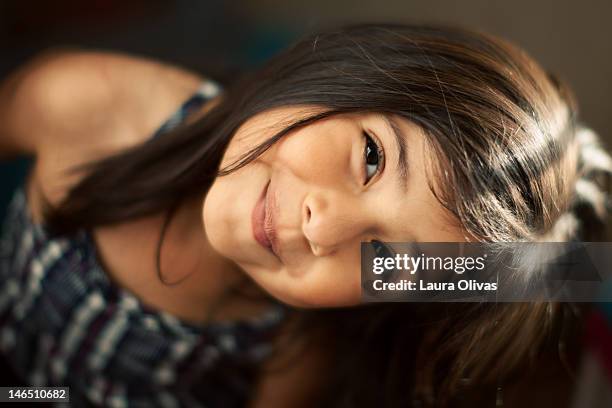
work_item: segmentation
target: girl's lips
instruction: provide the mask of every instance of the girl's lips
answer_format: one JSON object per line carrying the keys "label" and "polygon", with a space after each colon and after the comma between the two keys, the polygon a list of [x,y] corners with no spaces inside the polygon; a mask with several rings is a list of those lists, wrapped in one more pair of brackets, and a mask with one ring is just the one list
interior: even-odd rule
{"label": "girl's lips", "polygon": [[266,199],[268,188],[270,184],[270,179],[266,184],[252,212],[251,221],[252,219],[252,227],[253,235],[256,241],[265,248],[274,254],[271,241],[266,232],[266,222],[267,218]]}

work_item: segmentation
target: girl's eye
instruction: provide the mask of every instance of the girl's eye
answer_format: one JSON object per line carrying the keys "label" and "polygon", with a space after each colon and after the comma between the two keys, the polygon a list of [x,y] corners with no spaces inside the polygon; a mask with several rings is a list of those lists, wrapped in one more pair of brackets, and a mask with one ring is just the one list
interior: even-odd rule
{"label": "girl's eye", "polygon": [[365,145],[364,153],[365,161],[365,173],[366,175],[364,185],[368,183],[372,177],[378,173],[382,167],[383,161],[383,153],[382,149],[376,142],[368,133],[364,131]]}
{"label": "girl's eye", "polygon": [[394,253],[388,246],[377,240],[371,240],[370,242],[377,256],[382,257],[394,257]]}

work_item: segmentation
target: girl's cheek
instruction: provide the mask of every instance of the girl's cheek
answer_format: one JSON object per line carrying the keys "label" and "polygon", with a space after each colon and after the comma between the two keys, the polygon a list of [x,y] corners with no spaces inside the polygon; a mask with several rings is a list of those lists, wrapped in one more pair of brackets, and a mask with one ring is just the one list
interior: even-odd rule
{"label": "girl's cheek", "polygon": [[328,178],[339,174],[338,172],[344,169],[347,169],[350,162],[351,144],[346,138],[335,136],[324,129],[305,130],[280,141],[276,151],[276,160],[279,162],[291,167],[297,175],[303,178]]}

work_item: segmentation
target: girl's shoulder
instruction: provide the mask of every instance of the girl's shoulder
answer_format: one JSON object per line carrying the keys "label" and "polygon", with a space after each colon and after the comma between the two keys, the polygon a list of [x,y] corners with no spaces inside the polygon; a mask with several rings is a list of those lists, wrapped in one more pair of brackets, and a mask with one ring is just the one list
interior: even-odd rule
{"label": "girl's shoulder", "polygon": [[[42,214],[43,202],[48,200],[53,206],[61,201],[70,188],[80,180],[81,174],[69,175],[65,171],[73,166],[94,161],[141,143],[178,121],[187,120],[182,111],[195,100],[202,108],[188,115],[194,117],[207,110],[218,90],[213,82],[177,68],[154,61],[125,55],[91,52],[57,56],[35,75],[53,91],[65,87],[65,93],[58,97],[34,95],[30,98],[38,103],[49,105],[46,113],[54,118],[49,123],[53,140],[40,141],[36,150],[36,161],[26,183],[25,190],[31,219],[36,223],[45,224]],[[119,224],[94,229],[91,234],[106,272],[116,284],[126,287],[148,303],[190,320],[197,320],[193,313],[182,313],[183,308],[170,301],[164,285],[150,282],[150,272],[155,270],[155,251],[164,214],[155,214]],[[185,258],[185,264],[191,259]]]}
{"label": "girl's shoulder", "polygon": [[[42,188],[42,192],[52,205],[58,203],[80,176],[75,175],[68,178],[66,170],[73,166],[94,161],[141,143],[149,138],[159,127],[202,83],[204,79],[193,72],[155,60],[125,54],[96,51],[73,51],[64,50],[45,53],[33,60],[21,71],[12,108],[23,123],[15,123],[13,132],[16,136],[26,140],[36,158],[32,174],[33,181]],[[35,218],[40,219],[37,203],[33,201],[32,205]]]}

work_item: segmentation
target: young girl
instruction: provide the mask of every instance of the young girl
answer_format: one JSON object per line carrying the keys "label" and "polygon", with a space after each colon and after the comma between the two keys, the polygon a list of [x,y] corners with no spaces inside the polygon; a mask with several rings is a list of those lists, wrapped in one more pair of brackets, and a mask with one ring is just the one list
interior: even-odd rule
{"label": "young girl", "polygon": [[609,160],[592,133],[578,125],[574,104],[568,90],[514,45],[488,35],[455,28],[383,24],[354,26],[307,36],[254,73],[224,87],[189,71],[146,59],[104,52],[63,50],[42,54],[4,80],[0,89],[0,153],[33,155],[36,159],[25,185],[15,193],[3,231],[1,253],[0,346],[25,383],[37,386],[69,386],[73,404],[116,406],[414,406],[446,404],[471,387],[499,387],[555,330],[562,307],[554,304],[360,304],[360,243],[370,241],[481,242],[595,240],[602,231],[606,196],[595,176],[610,173]]}

